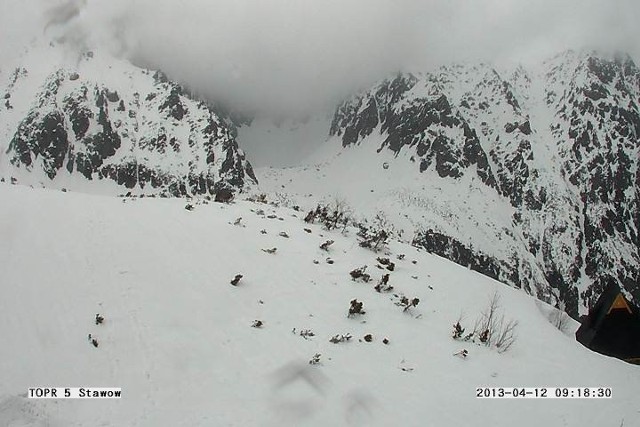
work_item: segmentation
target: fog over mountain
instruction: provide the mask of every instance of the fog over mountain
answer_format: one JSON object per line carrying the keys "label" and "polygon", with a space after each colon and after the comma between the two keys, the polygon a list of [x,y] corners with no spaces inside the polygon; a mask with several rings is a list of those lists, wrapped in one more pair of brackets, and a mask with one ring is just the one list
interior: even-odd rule
{"label": "fog over mountain", "polygon": [[[0,426],[158,425],[333,426],[489,425],[499,427],[632,425],[639,417],[640,371],[616,358],[638,364],[640,288],[640,4],[638,0],[123,0],[0,0],[0,313]],[[98,405],[30,399],[56,385],[59,394],[85,386],[120,388],[124,398]],[[480,398],[501,398],[517,398],[495,411]],[[612,331],[610,347],[600,346],[602,327]],[[552,399],[542,409],[524,398]]]}
{"label": "fog over mountain", "polygon": [[237,109],[267,110],[276,114],[291,114],[332,107],[350,91],[367,86],[390,73],[401,70],[424,69],[447,62],[465,60],[499,62],[536,61],[568,48],[594,47],[625,50],[638,57],[640,4],[632,0],[544,0],[526,3],[514,0],[451,1],[311,0],[217,0],[112,0],[107,2],[95,0],[0,0],[1,63],[21,52],[23,46],[44,33],[49,37],[92,47],[100,46],[139,65],[163,69],[172,79],[182,82],[203,96],[225,101]]}

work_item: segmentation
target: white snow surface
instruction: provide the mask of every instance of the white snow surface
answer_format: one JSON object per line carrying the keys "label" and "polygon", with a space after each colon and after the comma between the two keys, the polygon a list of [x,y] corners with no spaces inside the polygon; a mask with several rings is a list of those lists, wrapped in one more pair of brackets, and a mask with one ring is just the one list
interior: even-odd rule
{"label": "white snow surface", "polygon": [[[396,293],[421,299],[419,305],[406,312],[394,304],[393,295],[376,293],[372,284],[353,282],[348,272],[365,264],[375,283],[384,272],[376,268],[376,254],[358,246],[354,230],[332,233],[302,221],[303,212],[243,200],[227,206],[192,199],[193,211],[185,210],[185,199],[123,199],[0,184],[0,312],[0,426],[476,426],[640,426],[640,368],[589,351],[574,340],[575,322],[563,334],[546,319],[551,308],[522,292],[398,241],[390,242],[387,255],[397,264],[389,279]],[[452,339],[451,332],[456,319],[469,328],[495,292],[499,294],[505,318],[518,320],[516,343],[506,352]],[[478,386],[611,386],[612,399],[484,400],[474,398]],[[29,386],[82,387],[122,387],[123,397],[118,400],[29,400],[25,396]],[[363,301],[366,315],[348,319],[349,300]],[[354,336],[348,343],[329,343],[331,336],[348,333]],[[336,240],[327,253],[318,248],[327,239]],[[100,342],[97,349],[87,342],[89,332]],[[466,360],[452,355],[464,348],[470,353]],[[96,312],[105,317],[103,325],[93,324]],[[305,339],[298,332],[307,328],[316,334]],[[316,353],[321,354],[318,366],[307,363]],[[236,287],[229,283],[236,274],[244,275]],[[262,328],[250,327],[256,319],[264,323]],[[277,246],[275,255],[260,250]],[[364,334],[373,334],[372,342],[363,341]]]}
{"label": "white snow surface", "polygon": [[[429,228],[443,230],[466,244],[488,253],[503,250],[508,257],[509,249],[500,241],[506,229],[504,225],[510,223],[514,208],[494,190],[480,183],[478,178],[469,174],[457,179],[442,179],[433,169],[421,173],[410,159],[410,151],[402,151],[396,156],[389,150],[376,151],[384,139],[376,131],[358,145],[343,148],[338,138],[332,138],[326,142],[308,160],[309,166],[285,168],[259,168],[255,170],[262,190],[307,209],[313,208],[317,202],[332,204],[339,200],[346,204],[358,219],[371,219],[378,213],[382,214],[407,241],[411,241],[415,232]],[[478,227],[480,219],[484,226]]]}

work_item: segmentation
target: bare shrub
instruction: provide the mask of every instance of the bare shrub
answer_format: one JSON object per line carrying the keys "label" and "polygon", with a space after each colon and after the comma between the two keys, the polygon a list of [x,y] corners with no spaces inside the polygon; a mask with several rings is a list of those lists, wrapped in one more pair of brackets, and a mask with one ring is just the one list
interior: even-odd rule
{"label": "bare shrub", "polygon": [[320,358],[321,360],[321,355],[320,353],[316,353],[309,361],[308,363],[311,365],[317,365],[321,364]]}
{"label": "bare shrub", "polygon": [[366,273],[365,272],[367,268],[366,264],[365,266],[355,269],[350,272],[350,275],[353,281],[359,280],[363,282],[368,283],[371,279],[370,275]]}
{"label": "bare shrub", "polygon": [[381,293],[385,292],[389,292],[393,290],[393,286],[388,284],[390,275],[388,274],[384,274],[381,279],[378,283],[374,288],[377,292]]}
{"label": "bare shrub", "polygon": [[363,309],[363,303],[358,301],[356,300],[358,299],[353,299],[350,303],[350,307],[348,313],[348,317],[351,317],[355,315],[363,315],[366,313]]}
{"label": "bare shrub", "polygon": [[350,341],[352,337],[351,334],[347,333],[345,334],[338,334],[332,337],[329,341],[332,343],[336,344]]}
{"label": "bare shrub", "polygon": [[329,247],[336,242],[333,241],[335,240],[327,240],[319,246],[319,248],[325,251],[329,251]]}
{"label": "bare shrub", "polygon": [[318,204],[315,210],[309,211],[303,220],[308,223],[313,223],[318,221],[328,230],[339,229],[343,232],[345,232],[347,227],[354,222],[352,217],[353,213],[351,208],[345,200],[336,197],[333,201],[325,204]]}
{"label": "bare shrub", "polygon": [[411,299],[403,295],[395,295],[393,296],[399,300],[395,302],[395,305],[399,306],[403,308],[403,312],[407,312],[408,311],[412,308],[417,306],[419,304],[420,300],[419,298],[415,297]]}
{"label": "bare shrub", "polygon": [[382,213],[378,213],[371,224],[363,223],[358,224],[359,229],[358,233],[359,241],[359,246],[370,249],[376,252],[385,248],[392,233],[390,223]]}
{"label": "bare shrub", "polygon": [[488,305],[477,320],[474,327],[473,336],[477,336],[479,341],[483,344],[489,347],[494,346],[499,353],[506,352],[516,340],[515,329],[518,325],[517,321],[511,319],[507,320],[501,312],[500,296],[496,291],[489,301]]}
{"label": "bare shrub", "polygon": [[498,328],[494,331],[493,344],[497,349],[500,354],[507,351],[515,341],[516,339],[514,332],[518,324],[518,322],[514,320],[505,321],[502,315],[498,324]]}
{"label": "bare shrub", "polygon": [[314,337],[315,335],[315,333],[309,329],[304,329],[299,331],[298,335],[302,337],[306,340],[310,339],[310,337]]}
{"label": "bare shrub", "polygon": [[460,320],[458,320],[453,326],[453,328],[452,337],[457,340],[462,338],[463,334],[464,334],[465,328],[461,327]]}

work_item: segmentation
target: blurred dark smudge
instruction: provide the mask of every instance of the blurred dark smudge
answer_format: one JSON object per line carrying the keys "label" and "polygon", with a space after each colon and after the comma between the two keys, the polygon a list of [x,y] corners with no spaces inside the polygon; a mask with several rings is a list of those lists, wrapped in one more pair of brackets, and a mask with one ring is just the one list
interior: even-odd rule
{"label": "blurred dark smudge", "polygon": [[46,14],[47,18],[45,27],[44,28],[44,33],[52,26],[65,26],[80,15],[82,8],[86,6],[87,0],[70,0],[62,4],[49,9]]}

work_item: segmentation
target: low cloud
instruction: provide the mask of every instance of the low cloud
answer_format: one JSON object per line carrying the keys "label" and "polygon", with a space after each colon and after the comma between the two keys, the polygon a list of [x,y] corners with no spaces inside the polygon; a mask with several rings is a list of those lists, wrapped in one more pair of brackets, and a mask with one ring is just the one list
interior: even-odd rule
{"label": "low cloud", "polygon": [[590,47],[627,50],[638,59],[640,34],[640,3],[635,0],[540,0],[533,2],[514,0],[153,0],[88,0],[84,1],[0,0],[0,35],[8,47],[43,33],[62,35],[68,40],[108,49],[141,65],[160,69],[205,96],[224,100],[238,108],[258,108],[280,113],[305,111],[329,106],[347,93],[396,71],[407,69],[425,69],[440,63],[462,60],[535,62],[568,48]]}

